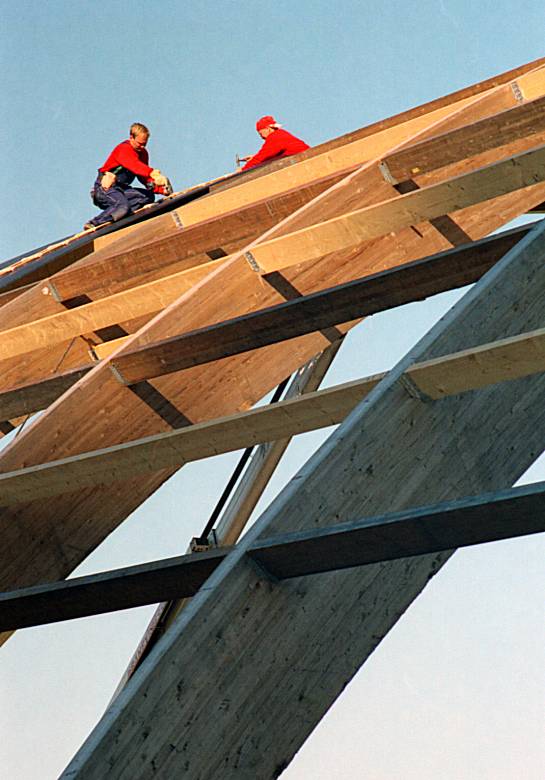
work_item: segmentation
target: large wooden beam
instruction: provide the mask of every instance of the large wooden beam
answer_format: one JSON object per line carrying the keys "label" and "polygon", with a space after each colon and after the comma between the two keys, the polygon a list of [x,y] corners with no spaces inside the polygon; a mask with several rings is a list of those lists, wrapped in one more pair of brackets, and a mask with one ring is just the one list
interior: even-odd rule
{"label": "large wooden beam", "polygon": [[[523,226],[491,237],[452,249],[434,256],[280,304],[269,309],[255,312],[187,334],[172,337],[164,341],[142,347],[114,358],[110,364],[115,375],[125,384],[129,384],[180,370],[211,360],[215,360],[373,314],[475,282],[519,240],[528,232],[530,226]],[[107,343],[96,350],[99,357],[106,357],[123,342],[119,339],[111,346]]]}
{"label": "large wooden beam", "polygon": [[[247,549],[247,555],[278,580],[311,575],[522,536],[545,531],[545,482],[533,485],[344,523],[326,528],[289,533],[257,541]],[[167,599],[192,597],[234,548],[221,547],[204,552],[190,554],[0,594],[0,631],[9,631],[156,603]]]}
{"label": "large wooden beam", "polygon": [[[104,287],[106,265],[109,284],[130,279],[140,279],[161,267],[173,270],[183,262],[196,264],[201,252],[201,262],[206,262],[208,251],[230,253],[257,234],[258,224],[262,232],[306,202],[347,173],[348,169],[319,180],[317,167],[311,182],[275,195],[268,191],[267,196],[231,213],[223,214],[175,232],[156,241],[101,258],[99,252],[95,261],[73,268],[49,281],[47,287],[57,300],[65,300],[77,295],[84,290],[88,293]],[[382,165],[389,179],[401,179],[423,174],[476,155],[534,135],[544,130],[543,97],[534,102],[521,104],[472,123],[468,116],[468,124],[419,143],[411,143],[406,150],[385,156]],[[506,87],[497,108],[506,108],[509,95],[514,99],[510,87]],[[537,80],[545,89],[545,71],[525,77]]]}
{"label": "large wooden beam", "polygon": [[402,182],[432,171],[436,169],[511,143],[523,137],[531,137],[545,130],[545,97],[541,97],[536,100],[522,104],[487,118],[416,143],[404,149],[387,156],[383,162],[390,177],[397,182]]}
{"label": "large wooden beam", "polygon": [[247,561],[246,552],[259,538],[332,525],[340,518],[371,516],[503,488],[521,476],[545,445],[545,375],[537,376],[430,403],[407,390],[401,378],[411,364],[545,326],[545,267],[543,260],[545,225],[527,237],[485,276],[358,407],[300,471],[198,593],[184,614],[120,694],[63,774],[64,779],[155,775],[163,778],[184,772],[189,776],[241,778],[278,776],[346,685],[448,557],[448,553],[418,556],[332,574],[278,583]]}
{"label": "large wooden beam", "polygon": [[[525,225],[418,261],[296,299],[273,307],[129,351],[112,362],[116,375],[125,382],[140,381],[206,362],[260,347],[381,311],[475,282],[519,240],[527,233],[531,226]],[[91,363],[45,379],[0,392],[0,421],[44,409],[96,365]],[[125,337],[95,346],[94,351],[101,358],[105,358],[126,341]]]}
{"label": "large wooden beam", "polygon": [[252,248],[251,253],[246,253],[250,264],[262,273],[266,273],[288,267],[297,262],[315,261],[327,254],[354,247],[367,240],[442,216],[545,180],[545,145],[532,150],[453,178],[362,209],[260,244]]}
{"label": "large wooden beam", "polygon": [[[128,479],[139,473],[152,472],[219,454],[329,426],[341,422],[351,410],[383,380],[386,374],[379,374],[245,412],[145,438],[0,475],[0,499],[5,506],[71,491],[84,487]],[[416,392],[432,399],[444,398],[502,382],[521,378],[545,371],[545,327],[537,330],[413,365],[407,368],[404,378]]]}
{"label": "large wooden beam", "polygon": [[[332,253],[353,248],[368,240],[481,202],[545,180],[545,145],[460,176],[336,218],[257,245],[245,254],[253,269],[265,273],[281,270],[301,262],[316,261]],[[78,335],[159,310],[167,306],[201,279],[225,262],[223,258],[70,310],[0,332],[0,359],[4,359],[45,346],[61,342]]]}

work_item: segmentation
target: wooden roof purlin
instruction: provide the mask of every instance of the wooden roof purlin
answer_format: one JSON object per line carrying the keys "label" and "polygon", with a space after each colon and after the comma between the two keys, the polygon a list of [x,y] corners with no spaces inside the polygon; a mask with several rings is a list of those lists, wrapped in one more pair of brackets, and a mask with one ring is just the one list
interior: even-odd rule
{"label": "wooden roof purlin", "polygon": [[[466,104],[443,107],[440,118],[421,115],[418,132],[385,144],[378,157],[360,167],[216,267],[154,317],[116,351],[78,381],[24,430],[0,455],[0,470],[7,472],[171,430],[166,412],[174,410],[189,423],[202,422],[247,409],[280,381],[330,342],[320,331],[222,360],[220,372],[214,364],[198,366],[150,381],[139,394],[116,381],[109,364],[133,349],[278,303],[299,294],[306,294],[453,247],[453,242],[429,222],[419,223],[416,231],[400,224],[393,236],[386,221],[370,240],[359,234],[352,242],[312,262],[287,266],[280,274],[263,276],[252,269],[243,253],[252,251],[263,268],[268,250],[285,237],[285,246],[295,246],[294,238],[316,225],[319,251],[326,223],[356,210],[387,208],[394,219],[397,204],[408,203],[410,198],[424,196],[428,189],[402,196],[384,179],[379,168],[379,160],[406,144],[483,118],[517,103],[512,90],[502,87],[466,100]],[[11,588],[65,576],[171,474],[170,468],[156,474],[136,476],[120,487],[85,488],[48,499],[24,503],[1,514],[0,587]],[[544,184],[529,186],[521,179],[522,188],[451,212],[448,218],[468,240],[484,236],[545,198]],[[37,311],[47,316],[63,310],[62,304],[34,289],[0,308],[0,325],[4,330],[38,319]],[[21,360],[16,356],[4,359],[0,389],[43,376],[42,364],[66,349],[65,341],[55,347],[42,347]],[[92,256],[79,261],[82,267],[92,263]],[[358,225],[367,219],[363,213],[357,214]],[[131,232],[133,242],[143,226]],[[422,212],[418,218],[429,219],[429,212]],[[72,358],[74,367],[83,349]],[[122,237],[111,244],[122,247]],[[412,225],[413,215],[403,224]],[[11,522],[16,511],[18,524]]]}

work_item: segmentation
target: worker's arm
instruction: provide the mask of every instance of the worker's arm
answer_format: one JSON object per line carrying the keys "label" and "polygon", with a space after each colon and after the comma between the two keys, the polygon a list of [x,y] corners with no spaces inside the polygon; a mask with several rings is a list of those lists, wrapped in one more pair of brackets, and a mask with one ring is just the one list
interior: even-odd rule
{"label": "worker's arm", "polygon": [[242,169],[243,171],[257,166],[282,155],[285,150],[285,146],[281,137],[280,138],[276,132],[268,136],[258,153],[249,159]]}
{"label": "worker's arm", "polygon": [[100,170],[104,172],[115,168],[121,166],[133,173],[142,181],[148,180],[153,169],[149,166],[148,161],[149,160],[147,150],[143,150],[140,157],[128,142],[123,142],[116,147],[104,165]]}

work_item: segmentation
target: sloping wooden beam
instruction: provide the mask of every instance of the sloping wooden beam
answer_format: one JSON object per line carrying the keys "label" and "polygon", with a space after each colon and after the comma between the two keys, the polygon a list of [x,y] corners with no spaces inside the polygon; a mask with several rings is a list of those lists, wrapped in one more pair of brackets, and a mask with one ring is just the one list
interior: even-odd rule
{"label": "sloping wooden beam", "polygon": [[[311,575],[512,538],[545,531],[545,482],[390,514],[337,524],[330,527],[284,534],[257,541],[247,549],[247,555],[278,580]],[[192,597],[233,549],[229,546],[175,557],[0,594],[0,631],[8,631],[157,603],[167,599]]]}
{"label": "sloping wooden beam", "polygon": [[545,145],[532,150],[453,178],[362,209],[260,244],[246,254],[250,263],[263,274],[289,267],[295,263],[315,261],[327,254],[356,246],[370,239],[441,216],[531,185],[545,180]]}
{"label": "sloping wooden beam", "polygon": [[[283,304],[236,318],[127,352],[113,361],[116,373],[124,382],[139,381],[166,374],[189,366],[225,357],[346,321],[368,315],[475,282],[517,242],[531,229],[532,225],[525,225],[424,259],[290,301]],[[91,363],[45,379],[0,392],[0,421],[44,409],[96,365]],[[126,341],[125,337],[94,346],[94,352],[103,360]]]}
{"label": "sloping wooden beam", "polygon": [[[331,253],[355,247],[370,239],[446,214],[545,180],[545,146],[543,146],[446,181],[398,197],[259,244],[245,254],[252,268],[262,273],[277,271],[302,262],[316,261]],[[164,308],[201,279],[225,262],[224,258],[203,265],[58,314],[0,332],[0,360],[68,339],[75,336]]]}
{"label": "sloping wooden beam", "polygon": [[545,131],[545,97],[541,97],[534,101],[522,104],[487,118],[414,144],[387,157],[383,161],[392,180],[402,182],[433,170],[511,143],[523,137],[529,137]]}
{"label": "sloping wooden beam", "polygon": [[[138,278],[161,267],[171,267],[174,273],[174,263],[188,262],[192,256],[196,265],[197,255],[219,247],[228,254],[235,250],[234,241],[251,240],[258,223],[262,232],[325,188],[328,181],[332,184],[348,172],[348,168],[339,173],[331,174],[328,179],[320,179],[272,197],[270,193],[261,201],[255,201],[246,207],[185,228],[156,241],[102,259],[99,254],[96,261],[79,268],[73,268],[49,281],[47,286],[57,300],[69,299],[84,290],[88,292],[104,286],[104,267],[107,263],[109,283]],[[475,155],[536,134],[544,129],[543,97],[534,102],[506,109],[484,119],[410,145],[406,150],[386,156],[383,161],[384,171],[390,180],[409,178],[417,171],[419,175]],[[527,76],[539,81],[545,91],[545,71]],[[513,96],[509,87],[505,87],[505,96]],[[207,261],[204,253],[202,262]]]}
{"label": "sloping wooden beam", "polygon": [[[226,417],[145,438],[0,475],[0,502],[7,505],[72,491],[95,484],[103,484],[131,478],[138,473],[152,472],[219,454],[337,424],[385,378],[383,373]],[[432,399],[438,399],[503,382],[545,372],[545,327],[538,330],[441,357],[408,367],[404,375],[416,390]]]}
{"label": "sloping wooden beam", "polygon": [[[210,360],[215,360],[373,314],[475,282],[519,240],[529,231],[528,225],[455,248],[431,257],[331,288],[215,325],[142,347],[114,358],[110,364],[115,375],[125,384],[129,384],[180,370]],[[105,357],[120,346],[122,339],[112,344],[99,345],[96,350],[99,357]]]}
{"label": "sloping wooden beam", "polygon": [[486,275],[389,375],[310,459],[202,588],[183,615],[110,708],[61,777],[94,780],[108,776],[142,776],[147,773],[232,778],[247,776],[277,777],[367,658],[447,559],[449,552],[420,556],[330,574],[278,583],[248,561],[246,553],[253,543],[268,536],[330,526],[340,518],[367,517],[500,489],[518,479],[545,445],[545,376],[536,376],[432,403],[408,393],[400,379],[410,365],[463,349],[474,342],[486,342],[545,326],[542,298],[545,290],[544,225],[538,233],[530,234]]}

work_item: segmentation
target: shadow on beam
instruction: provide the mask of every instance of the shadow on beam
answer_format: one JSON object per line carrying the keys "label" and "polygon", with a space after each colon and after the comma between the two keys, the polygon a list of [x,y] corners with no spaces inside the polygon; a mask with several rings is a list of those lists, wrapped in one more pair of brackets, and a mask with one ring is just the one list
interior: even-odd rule
{"label": "shadow on beam", "polygon": [[[401,512],[339,524],[323,529],[292,533],[258,541],[248,550],[248,555],[270,574],[279,580],[358,566],[537,533],[545,531],[545,481],[536,484]],[[193,596],[233,548],[225,547],[79,578],[17,590],[0,594],[0,631],[12,630],[181,598]]]}

